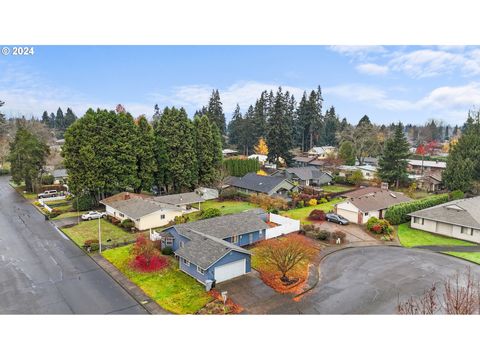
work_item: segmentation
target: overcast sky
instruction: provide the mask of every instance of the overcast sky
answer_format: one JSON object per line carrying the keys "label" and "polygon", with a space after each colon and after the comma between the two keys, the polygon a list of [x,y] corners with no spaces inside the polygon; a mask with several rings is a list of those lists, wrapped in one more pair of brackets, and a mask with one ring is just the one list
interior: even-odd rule
{"label": "overcast sky", "polygon": [[152,115],[154,105],[185,107],[190,115],[207,103],[212,89],[219,88],[228,122],[235,105],[239,103],[243,112],[255,100],[264,89],[274,89],[281,86],[294,94],[298,100],[302,93],[321,85],[324,99],[324,108],[334,105],[339,114],[354,124],[365,114],[378,124],[400,121],[407,123],[422,124],[431,117],[452,124],[463,124],[468,110],[480,103],[480,47],[404,46],[146,46],[36,46],[34,56],[0,56],[0,99],[6,103],[2,111],[9,116],[23,115],[40,117],[43,111],[54,112],[60,105],[64,111],[70,106],[79,117],[90,107],[112,109],[120,102],[135,116],[142,114]]}

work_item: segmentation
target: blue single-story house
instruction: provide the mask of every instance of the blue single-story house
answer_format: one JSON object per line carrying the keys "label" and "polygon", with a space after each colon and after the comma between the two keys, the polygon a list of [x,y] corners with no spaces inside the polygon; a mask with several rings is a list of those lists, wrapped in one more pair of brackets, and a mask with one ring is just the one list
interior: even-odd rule
{"label": "blue single-story house", "polygon": [[251,253],[242,247],[265,239],[266,231],[270,226],[265,222],[267,215],[263,212],[255,210],[236,214],[228,215],[187,223],[172,226],[164,230],[161,234],[162,247],[170,246],[179,260],[179,268],[205,285],[208,280],[217,283],[228,280],[245,274],[251,271]]}

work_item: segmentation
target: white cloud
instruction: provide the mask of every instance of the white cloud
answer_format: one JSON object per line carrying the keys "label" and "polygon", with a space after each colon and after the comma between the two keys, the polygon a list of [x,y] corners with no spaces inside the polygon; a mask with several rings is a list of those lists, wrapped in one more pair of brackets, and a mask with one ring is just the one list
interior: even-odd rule
{"label": "white cloud", "polygon": [[364,56],[369,53],[382,53],[386,51],[384,47],[379,45],[335,45],[330,47],[330,49],[338,53],[350,56]]}
{"label": "white cloud", "polygon": [[389,70],[388,66],[384,65],[380,65],[372,63],[364,63],[356,66],[357,71],[358,71],[365,74],[372,75],[383,75],[387,74]]}
{"label": "white cloud", "polygon": [[432,91],[418,102],[418,105],[423,108],[430,107],[438,109],[463,109],[467,110],[480,103],[480,83],[476,82],[473,82],[463,86],[445,86],[437,88]]}

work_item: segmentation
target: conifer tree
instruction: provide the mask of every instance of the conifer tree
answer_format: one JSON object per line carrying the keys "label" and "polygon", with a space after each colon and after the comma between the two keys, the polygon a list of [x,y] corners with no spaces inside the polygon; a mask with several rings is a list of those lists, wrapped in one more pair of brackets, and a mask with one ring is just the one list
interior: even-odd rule
{"label": "conifer tree", "polygon": [[153,130],[151,126],[148,122],[145,116],[141,116],[136,122],[137,139],[135,148],[137,153],[136,160],[136,176],[138,181],[135,189],[135,193],[139,193],[143,190],[149,192],[154,182],[154,174],[156,170],[155,147],[155,139]]}
{"label": "conifer tree", "polygon": [[218,89],[217,90],[213,90],[209,102],[207,110],[207,115],[210,121],[216,124],[222,135],[226,135],[226,122],[221,100],[220,95]]}
{"label": "conifer tree", "polygon": [[66,115],[65,113],[64,120],[64,125],[65,129],[67,128],[77,120],[77,117],[73,112],[71,108],[67,108]]}
{"label": "conifer tree", "polygon": [[195,148],[198,164],[198,183],[202,185],[209,186],[213,185],[218,181],[221,162],[219,162],[219,151],[221,160],[221,144],[218,129],[215,124],[211,123],[207,116],[203,115],[202,117],[194,117],[195,137]]}
{"label": "conifer tree", "polygon": [[42,115],[42,119],[41,122],[47,126],[49,126],[50,122],[50,118],[47,111],[44,111]]}
{"label": "conifer tree", "polygon": [[65,129],[65,121],[63,112],[61,108],[59,107],[56,114],[55,121],[55,128],[61,129]]}
{"label": "conifer tree", "polygon": [[379,165],[378,174],[381,179],[389,183],[395,183],[398,189],[400,182],[404,181],[408,178],[407,167],[408,162],[407,159],[409,155],[409,144],[404,134],[402,124],[398,123],[392,136],[385,141],[383,152],[379,159]]}

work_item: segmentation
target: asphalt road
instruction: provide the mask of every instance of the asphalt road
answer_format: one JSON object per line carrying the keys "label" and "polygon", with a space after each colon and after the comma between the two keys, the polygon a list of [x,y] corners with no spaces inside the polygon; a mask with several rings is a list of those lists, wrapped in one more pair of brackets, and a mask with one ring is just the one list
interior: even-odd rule
{"label": "asphalt road", "polygon": [[135,300],[87,255],[68,239],[66,238],[31,205],[10,186],[6,176],[0,176],[0,314],[143,314],[147,312]]}
{"label": "asphalt road", "polygon": [[350,248],[334,253],[325,258],[321,265],[321,280],[317,287],[297,304],[297,309],[290,309],[290,312],[309,314],[395,314],[399,298],[403,300],[411,296],[419,296],[435,282],[440,282],[453,275],[457,272],[463,272],[470,266],[475,277],[480,278],[480,266],[469,263],[463,260],[425,250],[410,249],[395,247],[380,246],[376,247]]}

